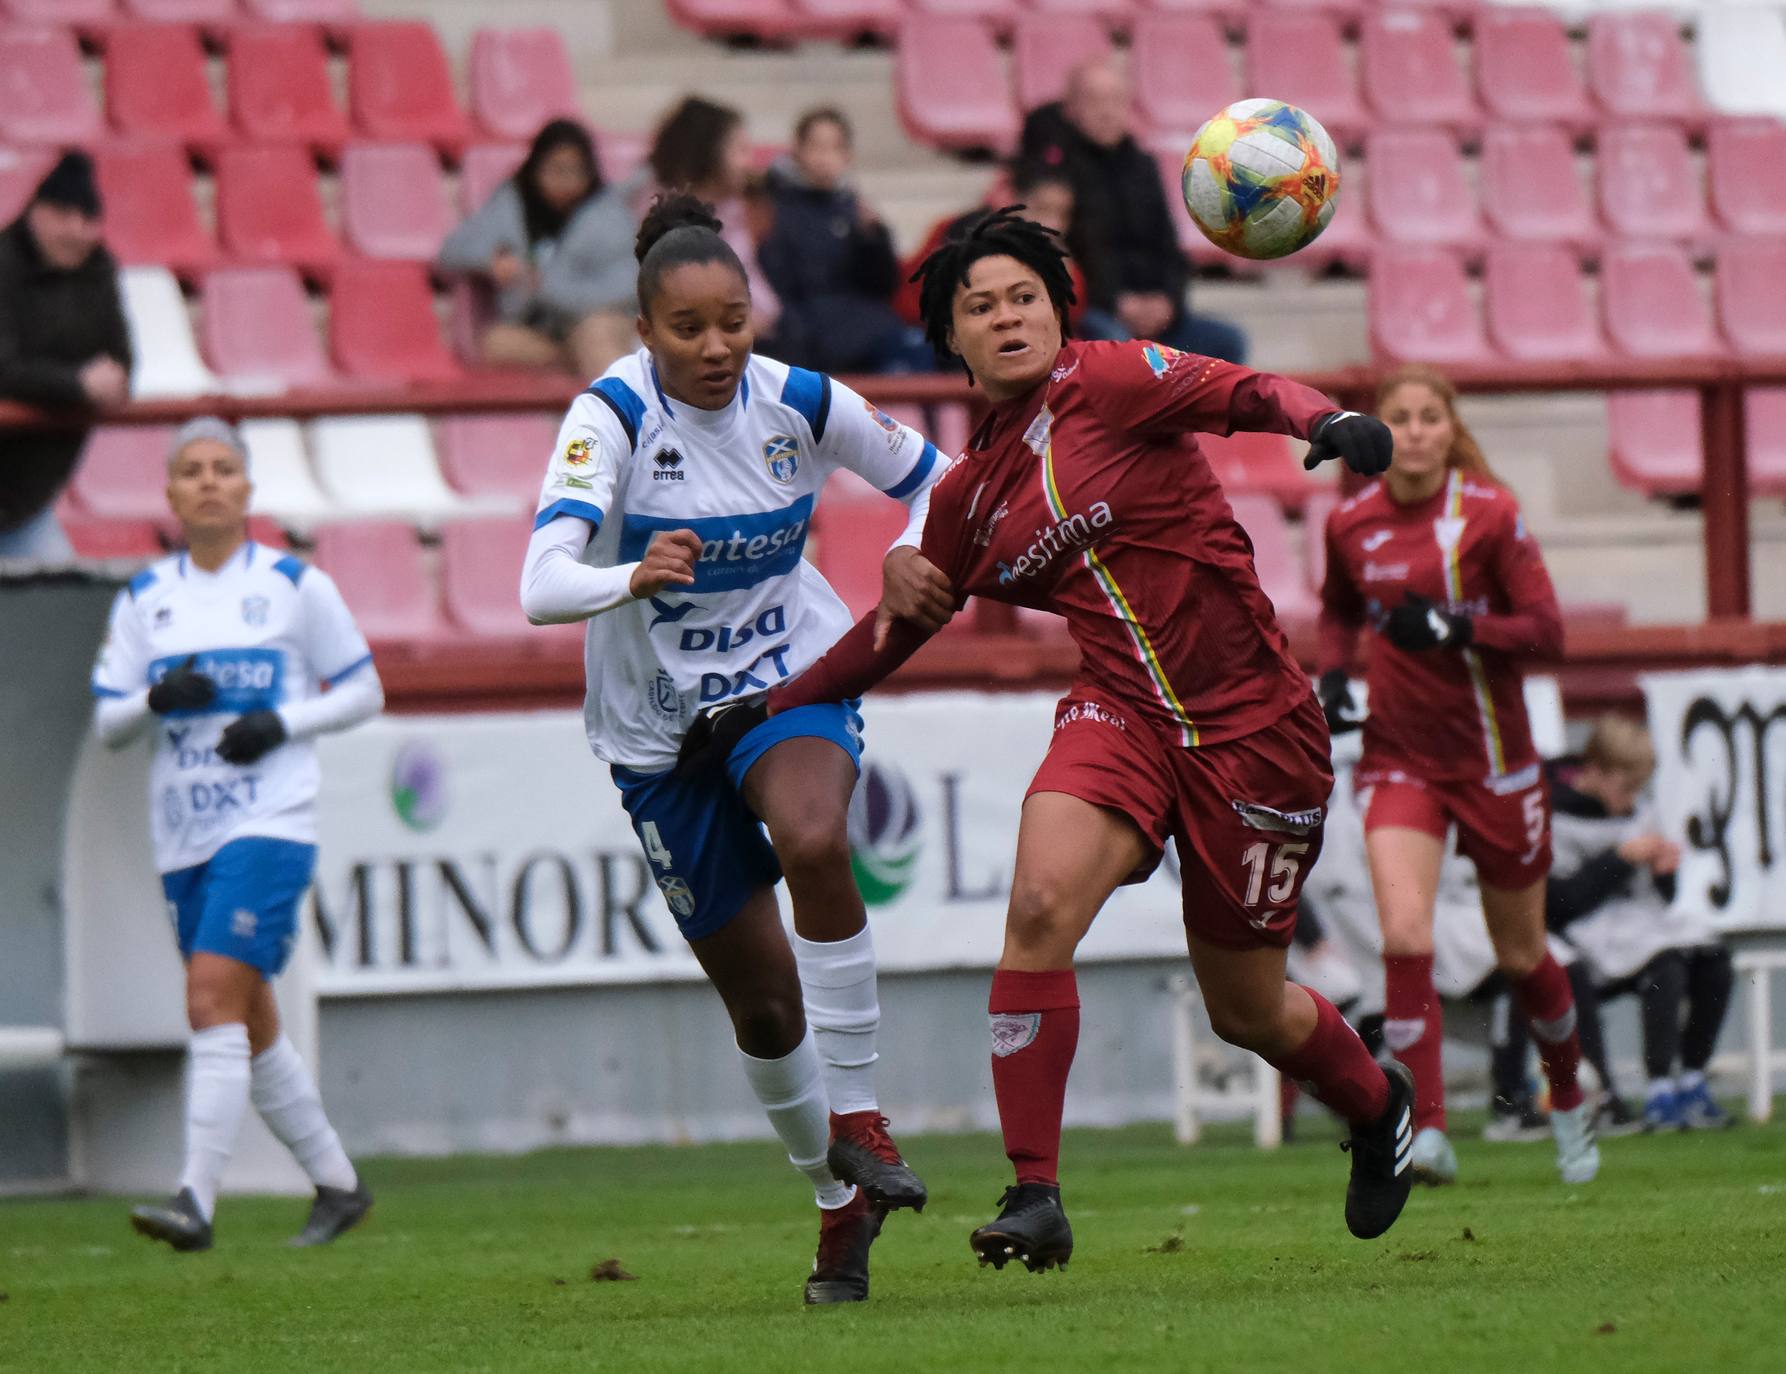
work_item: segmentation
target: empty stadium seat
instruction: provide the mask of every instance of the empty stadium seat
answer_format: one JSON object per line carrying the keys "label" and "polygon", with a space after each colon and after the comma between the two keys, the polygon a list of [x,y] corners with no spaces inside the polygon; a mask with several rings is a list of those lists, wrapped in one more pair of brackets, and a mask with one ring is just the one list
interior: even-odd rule
{"label": "empty stadium seat", "polygon": [[1227,497],[1235,518],[1248,535],[1254,550],[1254,563],[1261,585],[1272,602],[1280,623],[1311,622],[1319,615],[1319,602],[1308,583],[1281,507],[1268,494],[1230,491]]}
{"label": "empty stadium seat", "polygon": [[1008,153],[1016,144],[1020,121],[1002,60],[987,26],[975,20],[917,14],[903,26],[895,56],[895,88],[899,116],[907,132],[920,141],[954,149],[988,148]]}
{"label": "empty stadium seat", "polygon": [[525,510],[535,506],[546,467],[554,454],[559,421],[548,414],[445,415],[437,423],[436,442],[440,467],[447,481],[461,494],[491,502],[507,502]]}
{"label": "empty stadium seat", "polygon": [[1313,113],[1336,140],[1346,144],[1360,138],[1373,121],[1363,104],[1334,19],[1317,10],[1259,8],[1248,21],[1247,88],[1294,104]]}
{"label": "empty stadium seat", "polygon": [[1786,500],[1786,388],[1750,388],[1745,395],[1745,423],[1746,427],[1749,487],[1752,494]]}
{"label": "empty stadium seat", "polygon": [[1377,250],[1369,283],[1368,310],[1371,345],[1379,357],[1396,362],[1424,361],[1437,364],[1482,363],[1492,359],[1461,263],[1456,255],[1444,249],[1385,245]]}
{"label": "empty stadium seat", "polygon": [[1608,398],[1609,464],[1616,480],[1649,496],[1678,496],[1699,492],[1703,479],[1703,442],[1698,392],[1690,391],[1660,390],[1612,393]]}
{"label": "empty stadium seat", "polygon": [[397,515],[426,526],[453,515],[475,513],[482,508],[452,493],[440,475],[428,423],[418,414],[323,417],[310,423],[309,446],[316,477],[339,511],[357,514]]}
{"label": "empty stadium seat", "polygon": [[100,112],[83,69],[79,50],[72,32],[60,29],[0,28],[0,140],[11,144],[56,146],[91,143],[103,131]]}
{"label": "empty stadium seat", "polygon": [[40,183],[56,161],[56,153],[46,149],[19,149],[0,147],[0,223],[10,223],[24,208]]}
{"label": "empty stadium seat", "polygon": [[1595,362],[1606,354],[1605,344],[1586,291],[1575,252],[1561,245],[1502,243],[1491,248],[1487,257],[1484,281],[1485,311],[1490,342],[1505,355],[1518,361]]}
{"label": "empty stadium seat", "polygon": [[1607,225],[1617,234],[1635,238],[1659,238],[1703,244],[1711,235],[1702,183],[1691,157],[1685,133],[1679,127],[1648,124],[1611,126],[1601,132],[1596,162],[1599,207]]}
{"label": "empty stadium seat", "polygon": [[342,259],[341,246],[325,222],[316,170],[308,150],[297,146],[260,145],[227,149],[217,161],[216,208],[219,237],[226,255],[239,264],[291,265],[308,274],[326,277]]}
{"label": "empty stadium seat", "polygon": [[1032,11],[1046,14],[1094,17],[1103,23],[1126,31],[1134,19],[1140,0],[1028,0],[1028,6]]}
{"label": "empty stadium seat", "polygon": [[1719,323],[1724,336],[1736,352],[1786,358],[1786,237],[1759,240],[1733,240],[1724,245],[1718,256],[1714,292]]}
{"label": "empty stadium seat", "polygon": [[1063,98],[1071,69],[1087,58],[1109,50],[1109,37],[1103,25],[1090,16],[1031,13],[1021,16],[1015,30],[1013,52],[1016,91],[1019,108],[1026,111]]}
{"label": "empty stadium seat", "polygon": [[795,21],[789,0],[665,0],[665,8],[670,18],[685,28],[714,37],[749,36],[773,40],[786,37],[794,28]]}
{"label": "empty stadium seat", "polygon": [[792,30],[798,37],[847,41],[869,36],[887,38],[897,33],[906,12],[902,0],[789,0]]}
{"label": "empty stadium seat", "polygon": [[1786,15],[1778,8],[1747,8],[1730,5],[1710,5],[1699,12],[1695,48],[1702,90],[1713,107],[1724,114],[1786,116],[1786,82],[1781,75],[1786,69]]}
{"label": "empty stadium seat", "polygon": [[324,355],[310,304],[296,271],[284,266],[222,268],[207,275],[202,286],[201,330],[205,356],[219,374],[229,379],[233,391],[268,392],[327,386],[336,379]]}
{"label": "empty stadium seat", "polygon": [[333,32],[343,32],[360,18],[358,0],[242,0],[243,9],[256,20],[283,25],[319,25]]}
{"label": "empty stadium seat", "polygon": [[564,42],[557,29],[537,27],[516,29],[479,29],[473,37],[469,68],[470,107],[475,120],[491,137],[529,141],[547,121],[558,116],[579,118],[578,90]]}
{"label": "empty stadium seat", "polygon": [[441,525],[440,580],[446,616],[455,628],[486,641],[506,641],[522,651],[573,655],[584,640],[585,624],[531,626],[519,604],[518,588],[533,523],[529,515],[465,517]]}
{"label": "empty stadium seat", "polygon": [[458,157],[468,139],[469,125],[455,98],[451,68],[433,28],[425,22],[392,21],[361,24],[352,30],[350,44],[349,104],[353,122],[362,135],[379,140],[429,142],[451,157]]}
{"label": "empty stadium seat", "polygon": [[[523,143],[507,144],[477,144],[467,150],[461,162],[457,202],[460,213],[467,217],[477,212],[500,183],[512,176],[526,158],[527,145]],[[604,162],[604,172],[612,177]]]}
{"label": "empty stadium seat", "polygon": [[98,36],[117,19],[115,0],[0,0],[0,18],[21,26],[38,26],[75,29],[85,35]]}
{"label": "empty stadium seat", "polygon": [[1480,251],[1485,237],[1476,199],[1465,174],[1462,156],[1452,135],[1438,128],[1379,129],[1368,140],[1369,185],[1368,196],[1372,221],[1385,239],[1412,244],[1441,244],[1469,251]]}
{"label": "empty stadium seat", "polygon": [[1698,288],[1691,262],[1680,249],[1667,245],[1617,245],[1606,251],[1601,270],[1602,312],[1607,334],[1616,350],[1630,356],[1663,358],[1719,356],[1725,351],[1713,327],[1710,312]]}
{"label": "empty stadium seat", "polygon": [[369,640],[386,648],[408,644],[420,646],[447,638],[438,590],[430,573],[414,527],[392,520],[365,520],[327,524],[316,530],[314,562],[334,580],[359,627]]}
{"label": "empty stadium seat", "polygon": [[1144,127],[1188,137],[1214,112],[1241,98],[1229,61],[1226,42],[1214,15],[1195,13],[1143,13],[1136,21],[1130,57],[1137,112]]}
{"label": "empty stadium seat", "polygon": [[1786,122],[1774,120],[1734,120],[1712,125],[1707,138],[1707,170],[1712,207],[1722,225],[1735,233],[1750,235],[1786,235]]}
{"label": "empty stadium seat", "polygon": [[57,510],[58,521],[78,559],[125,559],[145,561],[160,557],[164,550],[156,523],[148,519],[115,519],[92,515],[64,506]]}
{"label": "empty stadium seat", "polygon": [[157,23],[202,26],[207,32],[220,34],[240,17],[234,0],[118,0],[123,13],[131,19]]}
{"label": "empty stadium seat", "polygon": [[1450,27],[1440,15],[1399,8],[1369,14],[1363,26],[1360,63],[1361,85],[1380,120],[1449,127],[1461,133],[1479,128],[1482,113],[1455,58]]}
{"label": "empty stadium seat", "polygon": [[830,478],[820,495],[813,522],[816,565],[853,615],[858,618],[879,603],[882,586],[882,565],[885,553],[907,525],[907,512],[853,473],[839,470]]}
{"label": "empty stadium seat", "polygon": [[121,264],[161,264],[185,276],[201,272],[218,262],[218,247],[202,224],[194,197],[192,172],[182,147],[173,141],[143,139],[117,142],[100,147],[94,156],[98,180],[107,212],[105,234],[107,245]]}
{"label": "empty stadium seat", "polygon": [[1488,7],[1476,21],[1474,53],[1478,96],[1489,117],[1503,121],[1558,123],[1578,132],[1591,127],[1595,115],[1571,55],[1567,32],[1554,12],[1539,6],[1514,8]]}
{"label": "empty stadium seat", "polygon": [[232,122],[249,140],[262,143],[299,143],[332,158],[350,135],[349,123],[334,98],[323,40],[314,29],[297,24],[244,24],[232,36],[228,74],[228,94]]}
{"label": "empty stadium seat", "polygon": [[295,528],[305,529],[337,513],[336,507],[316,481],[309,462],[301,423],[290,418],[244,420],[239,430],[249,452],[254,489],[250,511],[275,518]]}
{"label": "empty stadium seat", "polygon": [[185,25],[131,23],[118,25],[111,30],[105,70],[106,111],[112,125],[122,133],[172,138],[210,154],[230,139],[230,133],[211,96],[204,51],[196,30]]}
{"label": "empty stadium seat", "polygon": [[340,167],[340,215],[344,239],[352,249],[368,257],[426,262],[434,260],[450,225],[439,165],[433,150],[422,143],[352,143],[343,152]]}
{"label": "empty stadium seat", "polygon": [[387,382],[451,381],[463,374],[442,341],[426,270],[415,264],[350,260],[337,272],[331,295],[331,349],[336,365],[351,376]]}
{"label": "empty stadium seat", "polygon": [[133,354],[131,393],[134,399],[182,398],[216,394],[221,389],[217,378],[201,360],[180,286],[168,269],[152,266],[126,267],[120,274],[120,291]]}
{"label": "empty stadium seat", "polygon": [[1292,451],[1289,440],[1282,434],[1241,432],[1230,435],[1198,434],[1197,441],[1227,493],[1255,493],[1267,496],[1287,510],[1301,510],[1315,485]]}
{"label": "empty stadium seat", "polygon": [[1626,13],[1609,12],[1592,15],[1588,22],[1587,74],[1590,90],[1601,109],[1611,118],[1695,121],[1705,114],[1699,85],[1676,19],[1662,12]]}
{"label": "empty stadium seat", "polygon": [[1494,125],[1485,133],[1479,167],[1482,202],[1488,222],[1495,235],[1514,240],[1566,243],[1579,252],[1596,248],[1604,234],[1577,172],[1573,149],[1563,130],[1553,125]]}
{"label": "empty stadium seat", "polygon": [[167,458],[174,431],[173,426],[147,425],[99,425],[89,434],[79,463],[69,483],[69,495],[80,509],[91,515],[115,519],[156,520],[166,516]]}

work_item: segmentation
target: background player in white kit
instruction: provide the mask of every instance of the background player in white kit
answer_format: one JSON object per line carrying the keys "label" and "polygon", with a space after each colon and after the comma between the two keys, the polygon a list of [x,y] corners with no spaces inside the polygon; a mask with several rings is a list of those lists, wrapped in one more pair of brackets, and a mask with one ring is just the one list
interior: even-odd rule
{"label": "background player in white kit", "polygon": [[[792,711],[746,736],[719,766],[691,777],[674,772],[680,742],[698,710],[759,693],[806,668],[850,625],[852,617],[815,568],[801,557],[818,491],[840,466],[913,507],[912,545],[929,487],[947,466],[930,443],[825,376],[753,356],[746,275],[707,205],[683,194],[659,200],[638,235],[641,351],[613,366],[570,406],[544,486],[520,589],[523,608],[536,623],[588,620],[586,728],[592,750],[609,765],[656,881],[682,933],[727,1006],[746,1076],[795,1165],[813,1181],[822,1216],[818,1257],[804,1292],[809,1304],[867,1298],[869,1249],[888,1207],[923,1205],[927,1194],[889,1137],[873,1086],[879,1009],[872,941],[850,866],[845,820],[861,751],[861,722],[849,702]],[[888,557],[889,608],[937,629],[954,603],[913,547]],[[786,874],[796,932],[791,955],[773,891]]]}
{"label": "background player in white kit", "polygon": [[180,429],[169,457],[167,497],[188,547],[140,572],[118,596],[93,678],[98,734],[117,748],[153,729],[149,814],[156,859],[187,972],[186,1004],[191,1028],[185,1162],[177,1193],[167,1204],[134,1209],[133,1227],[182,1251],[209,1248],[217,1189],[249,1100],[317,1185],[310,1216],[295,1245],[327,1243],[362,1218],[373,1202],[325,1115],[314,1081],[281,1026],[269,981],[283,969],[297,940],[297,906],[310,884],[315,858],[314,804],[319,782],[314,736],[355,725],[380,711],[384,694],[367,645],[330,578],[295,558],[257,545],[246,536],[250,489],[246,451],[232,426],[202,418]]}

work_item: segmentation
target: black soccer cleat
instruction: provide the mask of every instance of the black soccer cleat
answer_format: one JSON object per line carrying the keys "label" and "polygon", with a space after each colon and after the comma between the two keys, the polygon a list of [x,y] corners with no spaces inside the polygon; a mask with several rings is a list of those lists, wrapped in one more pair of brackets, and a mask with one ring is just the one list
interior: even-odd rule
{"label": "black soccer cleat", "polygon": [[1405,1066],[1392,1060],[1382,1064],[1390,1084],[1386,1110],[1373,1122],[1352,1127],[1350,1139],[1341,1145],[1353,1155],[1345,1208],[1347,1227],[1356,1238],[1373,1239],[1389,1230],[1404,1208],[1414,1178],[1410,1165],[1413,1143],[1412,1109],[1415,1095],[1413,1076]]}
{"label": "black soccer cleat", "polygon": [[211,1249],[213,1242],[213,1224],[204,1218],[195,1195],[190,1188],[184,1188],[165,1204],[140,1206],[131,1210],[130,1218],[133,1229],[140,1234],[166,1243],[179,1252],[196,1252]]}
{"label": "black soccer cleat", "polygon": [[869,1251],[885,1219],[886,1209],[872,1201],[859,1187],[844,1207],[821,1211],[820,1237],[813,1270],[804,1285],[804,1301],[808,1306],[867,1301],[869,1294]]}
{"label": "black soccer cleat", "polygon": [[1020,1262],[1033,1274],[1055,1267],[1065,1270],[1073,1251],[1073,1234],[1061,1204],[1059,1186],[1034,1183],[1020,1183],[1006,1189],[1000,1199],[1001,1213],[995,1220],[973,1231],[969,1243],[982,1266],[989,1264],[1001,1271],[1012,1260]]}
{"label": "black soccer cleat", "polygon": [[329,1243],[364,1219],[371,1209],[374,1199],[362,1180],[357,1180],[353,1190],[344,1190],[318,1185],[306,1226],[289,1244],[294,1247],[311,1247]]}
{"label": "black soccer cleat", "polygon": [[927,1201],[927,1187],[904,1160],[888,1131],[888,1119],[875,1110],[830,1116],[832,1139],[827,1155],[827,1166],[840,1181],[859,1187],[872,1201],[889,1210],[909,1207],[921,1213]]}

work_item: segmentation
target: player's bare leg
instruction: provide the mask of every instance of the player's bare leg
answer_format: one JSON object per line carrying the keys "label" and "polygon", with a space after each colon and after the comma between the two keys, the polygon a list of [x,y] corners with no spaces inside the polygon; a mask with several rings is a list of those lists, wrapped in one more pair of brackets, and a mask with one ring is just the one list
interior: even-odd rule
{"label": "player's bare leg", "polygon": [[1432,1184],[1448,1183],[1456,1177],[1456,1156],[1446,1136],[1442,1056],[1442,1012],[1433,979],[1433,922],[1444,849],[1443,841],[1422,829],[1386,825],[1366,832],[1366,846],[1384,944],[1385,984],[1385,1047],[1411,1072],[1415,1085],[1413,1170],[1418,1180]]}
{"label": "player's bare leg", "polygon": [[1567,974],[1548,950],[1544,921],[1545,883],[1542,879],[1521,889],[1499,889],[1484,883],[1481,890],[1484,915],[1499,966],[1529,1022],[1550,1087],[1552,1131],[1557,1143],[1559,1173],[1567,1184],[1591,1182],[1600,1163],[1592,1116],[1579,1083],[1580,1048],[1574,999]]}
{"label": "player's bare leg", "polygon": [[879,1106],[875,1080],[880,1013],[874,949],[865,910],[851,867],[846,813],[856,780],[855,762],[836,743],[812,736],[785,740],[766,751],[745,776],[742,790],[746,803],[765,824],[788,885],[795,929],[794,952],[806,1013],[824,1069],[833,1140],[828,1154],[832,1171],[884,1206],[922,1209],[928,1197],[924,1183],[905,1162]]}

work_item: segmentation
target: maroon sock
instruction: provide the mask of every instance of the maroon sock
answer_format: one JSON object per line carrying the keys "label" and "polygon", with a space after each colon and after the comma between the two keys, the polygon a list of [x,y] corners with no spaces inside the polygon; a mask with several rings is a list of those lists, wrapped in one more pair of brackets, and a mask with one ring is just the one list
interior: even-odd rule
{"label": "maroon sock", "polygon": [[1056,1185],[1065,1091],[1079,1033],[1080,1007],[1074,970],[1031,972],[1000,969],[994,972],[989,1003],[992,1050],[991,1066],[996,1100],[1007,1154],[1015,1167],[1017,1181]]}
{"label": "maroon sock", "polygon": [[1386,975],[1384,1039],[1387,1050],[1413,1073],[1416,1089],[1414,1124],[1416,1131],[1430,1127],[1446,1129],[1441,1053],[1442,1015],[1432,976],[1433,956],[1429,955],[1384,955]]}
{"label": "maroon sock", "polygon": [[1389,1089],[1386,1075],[1355,1032],[1331,1003],[1313,990],[1304,988],[1317,1007],[1317,1026],[1297,1049],[1270,1061],[1287,1079],[1304,1084],[1313,1096],[1352,1124],[1364,1124],[1380,1118],[1387,1106]]}
{"label": "maroon sock", "polygon": [[1547,950],[1540,964],[1528,975],[1513,982],[1514,993],[1529,1023],[1549,1084],[1552,1110],[1570,1110],[1580,1105],[1585,1097],[1577,1079],[1581,1053],[1577,1029],[1577,1013],[1567,974]]}

